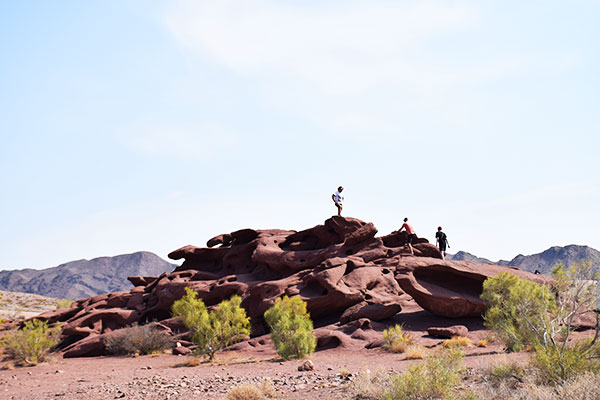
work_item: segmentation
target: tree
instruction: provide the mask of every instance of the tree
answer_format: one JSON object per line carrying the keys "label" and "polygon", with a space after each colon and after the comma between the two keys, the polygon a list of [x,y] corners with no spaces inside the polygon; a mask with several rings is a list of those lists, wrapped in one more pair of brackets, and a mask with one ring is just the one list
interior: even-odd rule
{"label": "tree", "polygon": [[[598,310],[595,311],[596,301],[597,282],[593,280],[594,276],[591,263],[583,262],[567,268],[558,264],[553,270],[553,280],[544,285],[525,280],[506,272],[484,281],[482,297],[488,304],[489,308],[484,317],[485,324],[497,333],[510,350],[519,350],[528,344],[535,350],[534,365],[546,381],[553,384],[561,383],[583,372],[600,370],[598,338],[599,330]],[[575,322],[585,314],[594,312],[596,311],[596,329],[593,338],[584,341],[570,342]]]}

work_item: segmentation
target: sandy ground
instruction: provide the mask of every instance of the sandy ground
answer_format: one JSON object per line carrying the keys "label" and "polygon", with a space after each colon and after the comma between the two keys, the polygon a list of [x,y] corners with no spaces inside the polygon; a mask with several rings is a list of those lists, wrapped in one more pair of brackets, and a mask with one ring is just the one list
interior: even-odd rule
{"label": "sandy ground", "polygon": [[[185,366],[193,357],[167,355],[131,357],[106,357],[67,359],[57,358],[33,367],[0,370],[0,399],[30,400],[37,399],[84,399],[88,400],[111,399],[218,399],[223,397],[231,387],[244,383],[259,383],[266,379],[271,381],[277,399],[346,399],[349,395],[344,389],[361,369],[394,371],[399,372],[415,361],[404,360],[404,355],[385,352],[381,349],[352,351],[332,349],[314,353],[310,358],[314,362],[315,370],[308,372],[298,372],[301,361],[282,361],[274,354],[255,354],[232,352],[221,353],[213,364],[204,363],[193,367]],[[523,354],[505,355],[499,345],[483,348],[473,347],[466,350],[464,365],[475,370],[480,370],[493,364],[513,358],[524,358]]]}

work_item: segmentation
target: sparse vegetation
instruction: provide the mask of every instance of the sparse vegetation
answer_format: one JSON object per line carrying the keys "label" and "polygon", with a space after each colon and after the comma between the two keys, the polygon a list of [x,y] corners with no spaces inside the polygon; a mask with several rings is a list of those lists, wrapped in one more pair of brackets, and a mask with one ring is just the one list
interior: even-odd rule
{"label": "sparse vegetation", "polygon": [[413,345],[408,347],[404,353],[405,357],[405,359],[411,360],[424,359],[425,357],[425,351],[419,346],[418,346]]}
{"label": "sparse vegetation", "polygon": [[383,331],[384,347],[390,351],[395,352],[405,352],[408,347],[414,344],[415,340],[413,336],[405,332],[402,325],[396,325]]}
{"label": "sparse vegetation", "polygon": [[313,324],[306,309],[306,303],[298,297],[290,298],[286,296],[282,298],[278,298],[273,306],[265,312],[264,317],[271,330],[271,337],[279,354],[285,359],[296,358],[300,358],[313,353],[316,347],[316,340],[313,334]]}
{"label": "sparse vegetation", "polygon": [[468,347],[472,346],[472,342],[469,338],[461,336],[455,336],[443,342],[442,345],[445,348],[457,348]]}
{"label": "sparse vegetation", "polygon": [[46,323],[36,319],[24,322],[22,329],[12,331],[3,338],[1,343],[3,346],[8,357],[15,360],[21,365],[35,365],[45,360],[51,351],[58,343],[58,339],[61,333],[61,329],[58,325],[51,328]]}
{"label": "sparse vegetation", "polygon": [[488,341],[484,339],[482,339],[477,342],[477,347],[484,347],[482,348],[488,347]]}
{"label": "sparse vegetation", "polygon": [[430,355],[425,361],[414,364],[401,374],[391,374],[380,371],[372,373],[368,370],[361,371],[347,389],[354,399],[363,399],[374,400],[378,399],[391,400],[443,400],[476,399],[471,391],[458,391],[457,386],[460,380],[462,353],[455,350],[450,350],[437,355]]}
{"label": "sparse vegetation", "polygon": [[510,350],[521,350],[529,345],[536,352],[531,364],[538,370],[538,376],[543,383],[562,384],[584,373],[600,371],[598,336],[598,323],[595,336],[588,340],[575,342],[570,341],[573,330],[573,324],[576,318],[594,309],[596,296],[596,284],[593,280],[593,271],[590,263],[584,262],[567,268],[559,264],[553,271],[554,281],[551,288],[522,279],[508,273],[502,273],[485,281],[482,298],[488,302],[489,308],[484,318],[486,323],[507,345]]}
{"label": "sparse vegetation", "polygon": [[275,396],[274,388],[270,380],[264,380],[260,385],[256,384],[244,384],[233,387],[227,394],[224,400],[262,400],[266,398],[271,398]]}
{"label": "sparse vegetation", "polygon": [[138,354],[142,355],[146,354],[150,354],[167,349],[172,347],[172,339],[169,334],[152,325],[145,325],[141,326],[135,325],[131,327],[120,329],[113,335],[106,338],[105,345],[108,353],[119,355],[127,354],[131,355]]}
{"label": "sparse vegetation", "polygon": [[190,288],[186,288],[186,294],[172,305],[173,316],[182,316],[185,326],[192,331],[192,341],[197,344],[199,353],[208,356],[210,361],[214,360],[216,352],[241,340],[250,333],[249,319],[241,306],[241,298],[235,294],[228,300],[222,301],[213,312],[209,313],[203,301],[198,298],[198,294]]}
{"label": "sparse vegetation", "polygon": [[61,299],[57,301],[56,305],[56,309],[69,308],[70,308],[73,302],[72,300],[66,299]]}

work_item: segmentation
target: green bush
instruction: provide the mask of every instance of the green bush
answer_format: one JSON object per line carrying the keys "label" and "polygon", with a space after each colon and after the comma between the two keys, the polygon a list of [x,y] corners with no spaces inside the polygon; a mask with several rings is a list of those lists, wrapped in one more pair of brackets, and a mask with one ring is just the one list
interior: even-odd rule
{"label": "green bush", "polygon": [[22,365],[35,365],[40,362],[44,361],[54,346],[58,344],[59,339],[61,332],[60,326],[48,327],[47,323],[36,319],[24,322],[22,329],[11,332],[2,340],[2,344],[8,357],[15,360]]}
{"label": "green bush", "polygon": [[185,325],[192,332],[192,341],[198,345],[198,352],[208,356],[209,360],[213,360],[216,352],[241,340],[250,333],[249,319],[241,306],[241,298],[235,294],[228,300],[222,301],[213,312],[209,313],[203,301],[198,298],[198,294],[190,288],[186,288],[186,294],[180,299],[174,302],[172,309],[174,316],[181,316]]}
{"label": "green bush", "polygon": [[264,317],[271,330],[271,337],[275,345],[277,352],[285,359],[296,358],[300,358],[313,353],[316,347],[316,340],[313,334],[313,324],[306,309],[306,303],[298,297],[289,298],[285,296],[282,298],[278,298],[273,306],[265,312]]}
{"label": "green bush", "polygon": [[488,303],[488,309],[484,317],[485,325],[494,331],[505,344],[510,351],[520,351],[527,345],[535,345],[538,341],[540,336],[536,333],[537,329],[549,325],[550,321],[549,313],[557,307],[553,295],[549,288],[531,281],[522,279],[513,274],[507,272],[503,272],[486,280],[483,285],[483,291],[481,298]]}
{"label": "green bush", "polygon": [[104,342],[108,353],[120,355],[125,354],[149,354],[167,349],[172,347],[172,339],[169,334],[153,325],[149,325],[139,326],[135,325],[131,327],[120,329],[111,336],[107,337]]}
{"label": "green bush", "polygon": [[562,265],[556,266],[553,271],[554,280],[551,287],[543,286],[508,273],[502,273],[484,282],[482,298],[488,303],[488,310],[484,318],[485,324],[493,330],[507,345],[510,350],[520,350],[526,345],[530,345],[535,351],[533,366],[544,383],[561,384],[587,371],[600,371],[600,363],[598,359],[600,348],[597,341],[599,331],[597,323],[596,334],[593,339],[575,343],[570,341],[576,318],[595,309],[596,282],[592,280],[594,274],[590,263],[584,262],[567,268]]}
{"label": "green bush", "polygon": [[450,400],[463,398],[456,393],[455,388],[460,383],[460,373],[462,358],[462,353],[455,350],[451,350],[438,355],[428,357],[425,363],[422,362],[412,366],[402,374],[392,376],[392,388],[384,394],[383,399],[388,400],[428,400],[439,399]]}
{"label": "green bush", "polygon": [[414,337],[404,331],[401,325],[396,324],[395,326],[391,327],[383,331],[384,345],[385,348],[393,352],[404,352],[411,345],[415,342]]}

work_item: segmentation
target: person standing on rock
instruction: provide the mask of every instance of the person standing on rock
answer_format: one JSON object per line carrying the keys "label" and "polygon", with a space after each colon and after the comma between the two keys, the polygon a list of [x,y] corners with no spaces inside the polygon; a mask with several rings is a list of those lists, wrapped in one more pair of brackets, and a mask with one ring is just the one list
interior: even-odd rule
{"label": "person standing on rock", "polygon": [[407,240],[407,244],[409,248],[412,255],[414,255],[414,251],[412,246],[412,242],[413,240],[416,236],[416,234],[413,228],[409,223],[408,225],[408,218],[404,218],[404,222],[401,228],[400,229],[400,233],[402,230],[406,230],[407,235],[408,233]]}
{"label": "person standing on rock", "polygon": [[441,225],[437,230],[435,237],[436,237],[436,244],[439,248],[441,253],[442,253],[442,259],[445,259],[446,253],[446,247],[451,248],[447,239],[447,235],[443,232],[442,233],[442,229]]}
{"label": "person standing on rock", "polygon": [[341,212],[343,207],[342,204],[344,198],[341,194],[344,189],[342,186],[339,186],[336,192],[332,194],[332,199],[338,210],[338,216],[341,216]]}

